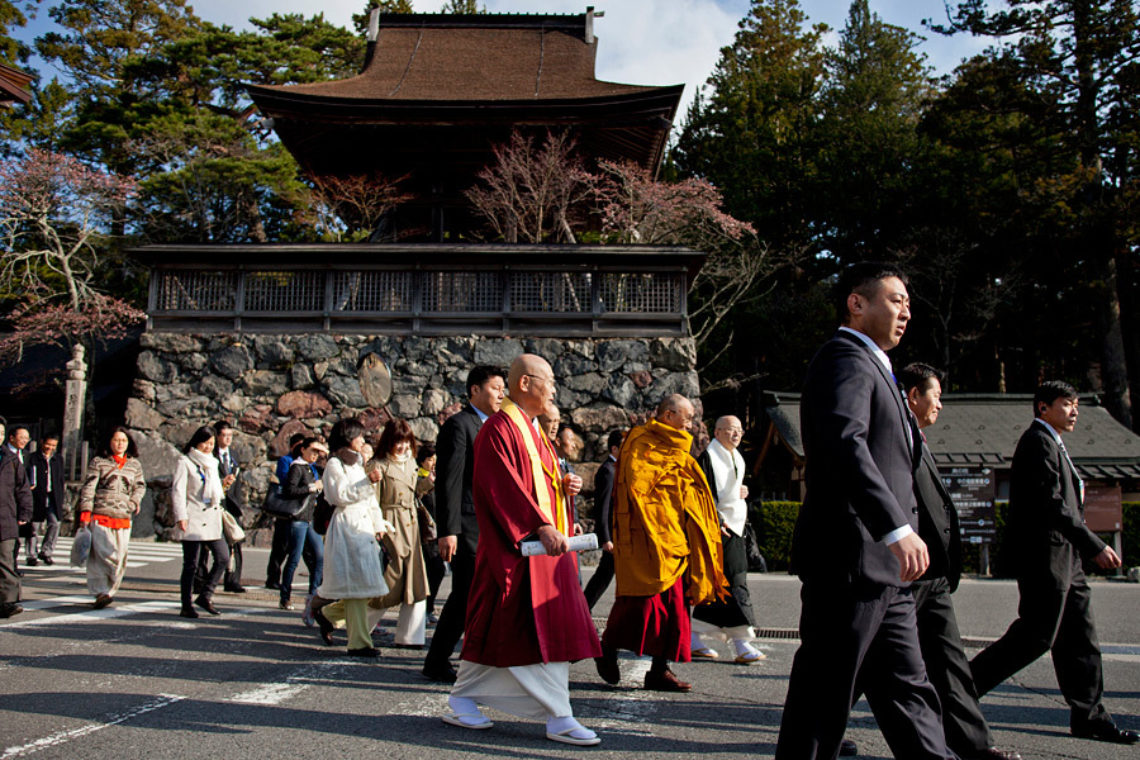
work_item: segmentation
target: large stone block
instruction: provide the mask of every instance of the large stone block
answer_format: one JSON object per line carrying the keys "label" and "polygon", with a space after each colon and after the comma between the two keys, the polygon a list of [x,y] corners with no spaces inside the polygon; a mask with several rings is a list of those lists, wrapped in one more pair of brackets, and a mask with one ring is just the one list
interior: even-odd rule
{"label": "large stone block", "polygon": [[594,372],[588,372],[581,374],[576,374],[566,377],[561,380],[561,384],[567,388],[587,394],[593,397],[599,396],[606,385],[606,380],[600,373]]}
{"label": "large stone block", "polygon": [[437,388],[431,388],[423,394],[422,411],[425,416],[436,416],[446,407],[450,399],[449,394],[442,390]]}
{"label": "large stone block", "polygon": [[272,407],[267,404],[260,404],[247,408],[242,412],[237,424],[239,428],[247,433],[253,434],[257,434],[265,432],[269,430],[270,426]]}
{"label": "large stone block", "polygon": [[646,361],[649,357],[649,348],[644,340],[611,340],[609,341],[599,341],[597,345],[597,357],[602,371],[610,372],[620,370],[629,362]]}
{"label": "large stone block", "polygon": [[275,458],[285,455],[288,451],[288,442],[291,436],[298,433],[308,435],[312,433],[311,429],[301,421],[296,419],[292,419],[282,425],[277,432],[270,445],[268,451],[268,456]]}
{"label": "large stone block", "polygon": [[606,434],[611,430],[629,428],[631,419],[629,413],[620,407],[608,404],[595,403],[590,405],[574,409],[570,412],[570,417],[574,424],[587,432],[597,434]]}
{"label": "large stone block", "polygon": [[231,380],[215,375],[207,375],[201,379],[198,385],[199,392],[203,395],[219,403],[235,391],[235,385]]}
{"label": "large stone block", "polygon": [[439,432],[439,424],[434,418],[428,417],[418,417],[413,419],[409,420],[409,425],[419,442],[424,442],[433,443],[437,440]]}
{"label": "large stone block", "polygon": [[156,430],[165,422],[165,418],[158,412],[140,399],[130,397],[127,402],[125,417],[125,424],[130,428],[149,431]]}
{"label": "large stone block", "polygon": [[318,392],[296,390],[283,394],[277,401],[276,406],[278,413],[295,418],[304,418],[323,417],[333,412],[333,405],[325,396]]}
{"label": "large stone block", "polygon": [[236,380],[245,372],[253,368],[254,364],[251,353],[246,346],[239,344],[225,347],[213,354],[210,363],[214,370],[220,374],[232,380]]}
{"label": "large stone block", "polygon": [[286,373],[276,370],[254,370],[242,374],[238,384],[243,388],[247,395],[254,396],[266,396],[273,397],[285,393],[290,389]]}
{"label": "large stone block", "polygon": [[[148,483],[165,480],[167,484],[172,477],[175,465],[182,453],[169,441],[167,428],[162,433],[158,433],[133,430],[131,434],[139,453],[139,461],[143,470],[144,476]],[[192,429],[182,442],[183,444],[189,439]]]}
{"label": "large stone block", "polygon": [[403,394],[393,396],[389,405],[395,415],[402,418],[409,419],[419,414],[421,406],[421,401],[419,395]]}
{"label": "large stone block", "polygon": [[552,367],[557,382],[564,382],[570,377],[596,371],[599,369],[597,361],[574,354],[566,354],[555,360]]}
{"label": "large stone block", "polygon": [[474,347],[474,363],[478,365],[489,365],[507,368],[515,358],[524,352],[521,341],[514,339],[482,338],[477,340]]}
{"label": "large stone block", "polygon": [[697,355],[695,341],[691,338],[657,338],[650,343],[650,358],[655,365],[669,370],[682,372],[695,370]]}
{"label": "large stone block", "polygon": [[630,408],[637,397],[637,388],[630,378],[623,375],[613,375],[601,394],[603,398],[611,400],[620,407]]}
{"label": "large stone block", "polygon": [[300,390],[312,388],[317,383],[311,365],[297,363],[290,368],[292,388]]}
{"label": "large stone block", "polygon": [[141,351],[137,360],[137,369],[140,376],[147,380],[157,383],[169,383],[175,380],[177,376],[177,369],[175,365],[150,351]]}
{"label": "large stone block", "polygon": [[328,359],[339,354],[340,350],[335,340],[328,335],[316,333],[301,336],[296,341],[296,350],[300,361],[315,362]]}
{"label": "large stone block", "polygon": [[361,409],[368,406],[361,391],[358,381],[354,378],[350,378],[338,375],[327,374],[324,379],[325,393],[334,403],[356,409]]}
{"label": "large stone block", "polygon": [[257,336],[254,340],[254,348],[259,361],[271,368],[281,368],[293,362],[295,354],[292,348],[288,346],[282,338],[275,336]]}
{"label": "large stone block", "polygon": [[140,346],[144,349],[150,349],[172,354],[177,354],[201,352],[203,348],[203,342],[196,336],[181,333],[145,332],[140,337]]}

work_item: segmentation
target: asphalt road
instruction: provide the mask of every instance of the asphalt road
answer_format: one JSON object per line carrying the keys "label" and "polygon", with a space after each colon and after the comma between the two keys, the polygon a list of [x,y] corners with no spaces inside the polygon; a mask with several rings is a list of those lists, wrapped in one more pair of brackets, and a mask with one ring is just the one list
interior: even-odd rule
{"label": "asphalt road", "polygon": [[[383,647],[380,661],[364,663],[344,655],[342,647],[322,647],[314,630],[301,626],[298,613],[278,610],[276,593],[260,588],[267,551],[246,550],[246,595],[218,594],[222,617],[187,621],[177,616],[178,546],[139,542],[132,545],[132,566],[114,606],[94,612],[80,571],[60,566],[27,568],[24,589],[27,612],[0,624],[0,760],[19,757],[52,758],[354,758],[579,757],[710,758],[771,757],[796,640],[785,637],[796,627],[799,582],[784,575],[753,575],[750,585],[766,637],[758,641],[769,660],[750,668],[723,660],[677,665],[678,675],[696,685],[690,694],[664,695],[639,688],[648,661],[623,658],[623,682],[616,688],[601,683],[590,661],[571,667],[572,697],[578,718],[604,738],[597,749],[568,747],[547,741],[539,724],[492,712],[496,727],[486,732],[463,731],[440,722],[448,690],[419,676],[422,652]],[[1073,739],[1067,735],[1067,714],[1048,660],[1044,658],[985,698],[982,705],[1000,746],[1019,748],[1026,758],[1140,758],[1140,747],[1118,747]],[[1140,728],[1140,586],[1097,581],[1093,598],[1105,656],[1106,703],[1123,727]],[[979,642],[1000,635],[1013,617],[1017,587],[1007,581],[964,581],[955,599],[964,636]],[[853,713],[848,735],[859,743],[863,758],[884,758],[890,755],[864,702]],[[594,613],[604,616],[613,597],[606,596]]]}

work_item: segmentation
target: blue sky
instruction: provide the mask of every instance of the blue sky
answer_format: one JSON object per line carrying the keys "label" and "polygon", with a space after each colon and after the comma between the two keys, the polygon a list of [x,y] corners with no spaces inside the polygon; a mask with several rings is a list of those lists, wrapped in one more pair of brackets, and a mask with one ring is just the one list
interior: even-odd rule
{"label": "blue sky", "polygon": [[[600,79],[637,84],[686,84],[680,116],[717,61],[720,48],[731,42],[739,21],[748,12],[749,0],[482,0],[491,12],[545,12],[582,13],[590,3],[606,15],[597,21],[595,30],[599,38],[597,74]],[[928,39],[919,47],[937,73],[950,73],[962,59],[984,50],[990,41],[959,35],[947,38],[924,31],[922,19],[946,20],[943,0],[871,0],[871,9],[887,22],[911,29]],[[203,19],[240,28],[246,26],[249,17],[267,16],[275,12],[324,13],[328,20],[348,27],[352,15],[365,5],[361,0],[193,0],[194,11]],[[835,43],[835,36],[846,20],[849,0],[801,0],[801,4],[811,23],[824,22],[833,28],[828,43]],[[51,26],[44,9],[24,34],[32,36]],[[417,12],[438,11],[443,0],[412,0]],[[50,68],[40,67],[47,79],[54,75]]]}

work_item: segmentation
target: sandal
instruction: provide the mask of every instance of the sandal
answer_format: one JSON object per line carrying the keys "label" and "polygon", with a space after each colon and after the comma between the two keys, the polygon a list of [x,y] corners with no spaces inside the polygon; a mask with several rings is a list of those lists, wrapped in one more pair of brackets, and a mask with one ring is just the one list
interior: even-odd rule
{"label": "sandal", "polygon": [[548,731],[545,733],[547,738],[554,741],[579,746],[593,746],[601,743],[601,738],[593,731],[583,727],[580,726],[556,733]]}
{"label": "sandal", "polygon": [[442,720],[447,724],[473,730],[481,730],[493,727],[493,722],[481,713],[477,712],[475,713],[454,713],[447,715],[443,715]]}
{"label": "sandal", "polygon": [[691,651],[691,658],[696,659],[717,659],[719,655],[716,651],[706,647],[702,647]]}

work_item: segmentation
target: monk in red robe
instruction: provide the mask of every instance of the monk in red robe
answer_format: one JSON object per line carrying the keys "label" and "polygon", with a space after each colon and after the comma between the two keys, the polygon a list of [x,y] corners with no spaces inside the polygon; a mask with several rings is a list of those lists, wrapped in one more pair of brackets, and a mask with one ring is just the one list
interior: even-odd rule
{"label": "monk in red robe", "polygon": [[[444,717],[446,723],[470,729],[488,729],[493,723],[480,712],[479,703],[521,717],[546,720],[546,736],[553,740],[576,745],[596,745],[601,739],[574,719],[569,699],[569,662],[601,655],[600,644],[578,579],[577,555],[567,551],[572,525],[568,501],[581,487],[580,477],[561,473],[552,444],[534,420],[552,404],[555,388],[552,367],[541,357],[524,354],[514,361],[508,375],[509,394],[500,411],[485,421],[475,441],[472,490],[480,533],[458,677],[449,699],[451,714]],[[539,540],[547,553],[528,557],[521,554],[520,541]]]}

